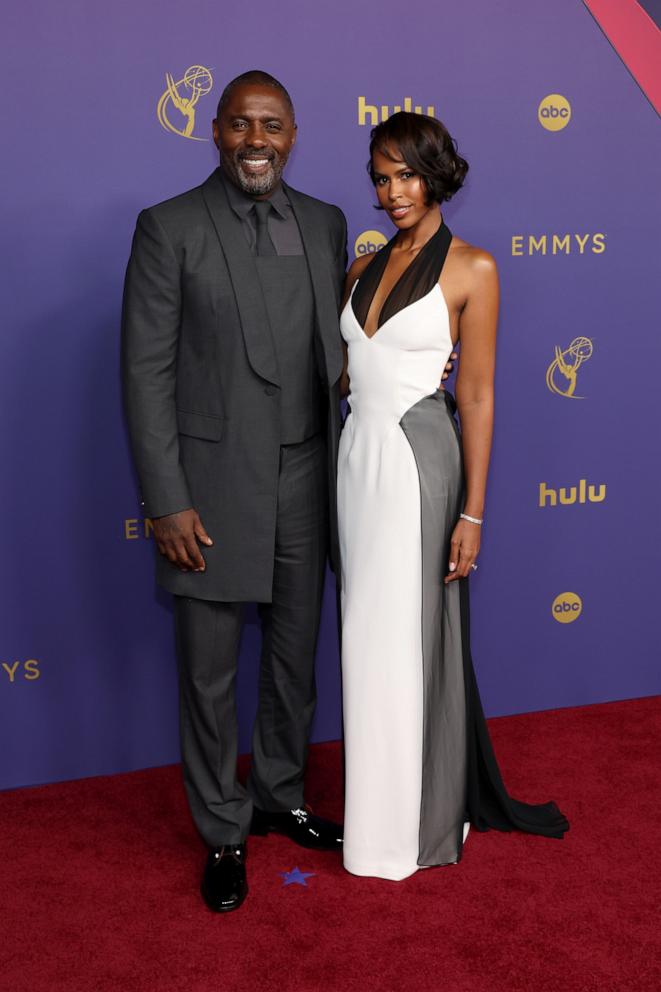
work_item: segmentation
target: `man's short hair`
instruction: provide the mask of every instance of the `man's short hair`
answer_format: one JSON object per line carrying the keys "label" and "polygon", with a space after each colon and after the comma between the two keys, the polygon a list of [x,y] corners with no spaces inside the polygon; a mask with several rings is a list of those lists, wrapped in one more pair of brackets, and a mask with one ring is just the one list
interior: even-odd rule
{"label": "man's short hair", "polygon": [[225,87],[220,97],[217,109],[217,118],[219,119],[235,88],[239,86],[253,84],[272,88],[278,91],[285,101],[291,113],[292,119],[295,118],[294,106],[289,93],[280,81],[270,74],[262,70],[253,69],[245,72],[231,80]]}

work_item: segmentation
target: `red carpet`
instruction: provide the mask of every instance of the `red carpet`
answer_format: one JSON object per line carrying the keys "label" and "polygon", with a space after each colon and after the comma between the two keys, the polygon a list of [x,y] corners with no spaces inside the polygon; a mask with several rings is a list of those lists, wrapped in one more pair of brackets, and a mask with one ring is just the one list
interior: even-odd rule
{"label": "red carpet", "polygon": [[[178,767],[4,793],[0,798],[2,923],[0,985],[3,992],[344,992],[355,989],[364,992],[635,992],[659,992],[661,985],[659,898],[660,753],[661,703],[659,697],[491,720],[490,727],[505,779],[513,795],[532,802],[554,798],[571,821],[571,832],[561,841],[517,834],[470,833],[461,865],[426,870],[399,884],[346,875],[336,855],[309,853],[278,837],[251,839],[249,858],[250,896],[238,913],[219,917],[207,912],[197,893],[204,854],[188,816]],[[341,816],[340,746],[328,743],[311,749],[308,800],[320,814]],[[314,874],[302,885],[284,885],[280,873],[296,868]]]}

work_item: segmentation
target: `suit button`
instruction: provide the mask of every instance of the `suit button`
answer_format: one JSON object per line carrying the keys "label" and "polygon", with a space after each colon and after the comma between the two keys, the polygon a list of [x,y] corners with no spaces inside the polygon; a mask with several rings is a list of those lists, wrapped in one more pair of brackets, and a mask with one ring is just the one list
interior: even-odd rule
{"label": "suit button", "polygon": [[270,386],[265,387],[264,392],[266,395],[271,396],[275,395],[277,391],[277,387],[273,385],[268,385]]}

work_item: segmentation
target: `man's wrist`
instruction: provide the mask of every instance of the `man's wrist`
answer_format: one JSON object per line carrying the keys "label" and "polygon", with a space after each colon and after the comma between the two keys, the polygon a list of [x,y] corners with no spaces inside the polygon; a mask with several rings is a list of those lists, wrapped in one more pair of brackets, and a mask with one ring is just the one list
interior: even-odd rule
{"label": "man's wrist", "polygon": [[171,517],[181,513],[189,512],[195,508],[191,506],[186,507],[182,507],[179,509],[170,512],[166,514],[162,514],[158,516],[152,516],[151,520],[158,520],[163,519],[167,517]]}

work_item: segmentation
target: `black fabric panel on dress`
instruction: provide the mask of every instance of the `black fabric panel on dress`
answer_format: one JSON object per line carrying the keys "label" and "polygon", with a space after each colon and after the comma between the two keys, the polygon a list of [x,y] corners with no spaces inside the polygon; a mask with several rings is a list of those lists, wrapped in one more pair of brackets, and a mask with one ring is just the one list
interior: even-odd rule
{"label": "black fabric panel on dress", "polygon": [[516,830],[560,839],[569,828],[569,822],[553,801],[537,805],[527,804],[510,797],[504,784],[493,749],[481,702],[472,661],[470,646],[469,594],[467,580],[460,580],[462,643],[467,711],[466,715],[468,739],[467,770],[467,803],[470,822],[481,832],[493,828],[503,831]]}
{"label": "black fabric panel on dress", "polygon": [[[378,318],[377,329],[398,312],[427,295],[438,282],[452,238],[449,228],[442,222],[438,230],[426,243],[399,278],[385,300]],[[376,253],[358,280],[351,299],[351,303],[354,314],[361,327],[365,327],[371,304],[380,283],[398,234],[389,243]]]}

